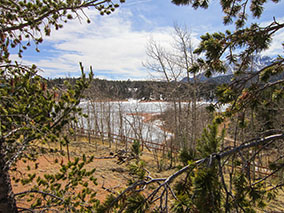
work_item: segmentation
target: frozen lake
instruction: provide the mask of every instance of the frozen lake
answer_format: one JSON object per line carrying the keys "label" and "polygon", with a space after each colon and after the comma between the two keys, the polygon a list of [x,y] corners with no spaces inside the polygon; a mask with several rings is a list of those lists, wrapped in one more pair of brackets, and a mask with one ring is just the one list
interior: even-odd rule
{"label": "frozen lake", "polygon": [[172,134],[161,129],[160,126],[163,126],[162,121],[158,120],[149,120],[145,121],[146,117],[148,118],[154,115],[160,114],[166,110],[171,104],[167,102],[140,102],[136,100],[131,100],[127,101],[107,102],[97,102],[83,101],[80,105],[83,109],[84,113],[89,115],[89,119],[81,118],[80,122],[80,127],[87,129],[91,129],[97,132],[103,132],[106,134],[109,132],[113,134],[119,135],[123,135],[127,137],[140,139],[141,140],[153,142],[157,143],[161,143],[166,140],[170,138]]}
{"label": "frozen lake", "polygon": [[[172,107],[174,103],[168,102],[162,102],[158,101],[150,102],[140,102],[137,100],[129,100],[127,101],[103,102],[82,101],[80,105],[83,109],[84,113],[89,115],[89,119],[81,118],[79,123],[81,128],[94,130],[96,132],[104,132],[105,134],[110,133],[118,135],[122,135],[131,138],[135,138],[141,140],[157,143],[161,143],[171,138],[173,134],[162,129],[161,127],[163,124],[161,120],[155,119],[148,119],[153,117],[155,115],[160,114],[165,111],[168,107]],[[199,102],[198,105],[208,105],[208,102]],[[189,103],[185,102],[181,104],[185,106]]]}

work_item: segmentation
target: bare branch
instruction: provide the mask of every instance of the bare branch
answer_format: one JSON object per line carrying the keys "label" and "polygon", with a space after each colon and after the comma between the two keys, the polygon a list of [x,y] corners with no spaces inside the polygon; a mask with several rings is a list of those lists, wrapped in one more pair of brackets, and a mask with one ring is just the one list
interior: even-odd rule
{"label": "bare branch", "polygon": [[36,190],[28,190],[30,191],[25,191],[14,194],[16,196],[18,196],[31,193],[36,193],[44,195],[47,195],[61,201],[63,203],[65,202],[63,198],[62,200],[62,198],[50,193],[42,191]]}
{"label": "bare branch", "polygon": [[[169,189],[172,192],[169,186],[174,180],[176,178],[186,171],[192,170],[197,166],[206,162],[210,162],[212,163],[207,166],[213,166],[212,162],[217,159],[220,163],[220,160],[228,156],[230,156],[241,151],[252,147],[256,147],[262,145],[264,145],[273,141],[284,139],[284,133],[281,134],[278,134],[272,135],[262,138],[258,138],[251,140],[248,141],[239,146],[228,151],[223,151],[225,152],[211,154],[211,155],[205,158],[198,160],[193,163],[186,166],[176,172],[167,178],[164,178],[152,179],[149,181],[139,181],[133,184],[127,188],[118,196],[116,198],[110,205],[109,208],[110,208],[116,203],[120,200],[120,198],[128,192],[135,190],[138,187],[147,185],[158,182],[165,181],[159,185],[145,200],[144,202],[148,202],[149,201],[152,203],[159,199],[161,199],[165,194],[167,195]],[[156,198],[157,193],[161,190],[162,188],[162,190],[161,194],[157,197]],[[229,191],[225,189],[228,194],[228,195],[233,196],[229,192]],[[162,203],[160,203],[160,208],[162,208]],[[175,199],[177,197],[172,193]],[[167,201],[165,205],[168,205]],[[224,184],[224,180],[223,178],[223,182]]]}

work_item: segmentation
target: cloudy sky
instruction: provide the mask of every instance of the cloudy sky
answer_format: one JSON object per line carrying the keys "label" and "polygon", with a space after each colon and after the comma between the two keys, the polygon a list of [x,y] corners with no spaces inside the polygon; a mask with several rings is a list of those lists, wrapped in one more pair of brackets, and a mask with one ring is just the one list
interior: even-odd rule
{"label": "cloudy sky", "polygon": [[[83,63],[84,67],[92,66],[96,77],[99,78],[117,80],[150,80],[149,71],[142,66],[142,62],[146,60],[146,44],[151,38],[163,44],[167,45],[171,43],[171,38],[174,23],[183,26],[187,26],[192,33],[194,43],[198,43],[199,36],[207,32],[224,31],[225,27],[223,26],[221,9],[217,0],[212,1],[208,10],[199,9],[195,10],[188,6],[177,6],[171,3],[170,0],[127,0],[124,4],[112,14],[102,16],[95,10],[90,10],[86,11],[92,23],[88,24],[84,20],[80,23],[77,19],[66,24],[62,30],[53,32],[50,37],[45,38],[44,42],[39,47],[41,53],[37,53],[32,47],[24,53],[23,63],[35,63],[43,70],[40,75],[50,78],[72,76],[80,76],[79,62]],[[277,5],[271,3],[266,5],[264,13],[260,20],[250,20],[254,22],[261,23],[272,21],[274,16],[279,20],[284,20],[284,2],[280,1]],[[271,49],[264,54],[268,55],[283,54],[283,50],[281,45],[284,35],[283,31],[276,35]]]}

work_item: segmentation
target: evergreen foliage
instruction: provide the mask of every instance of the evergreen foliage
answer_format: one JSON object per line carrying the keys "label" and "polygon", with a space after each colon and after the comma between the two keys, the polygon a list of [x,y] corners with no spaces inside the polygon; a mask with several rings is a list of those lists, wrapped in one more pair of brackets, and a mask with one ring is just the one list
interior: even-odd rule
{"label": "evergreen foliage", "polygon": [[[24,51],[33,43],[36,45],[36,50],[39,51],[38,45],[44,41],[42,35],[50,36],[53,26],[57,31],[63,27],[63,23],[76,18],[82,19],[84,15],[88,23],[90,22],[89,18],[83,13],[79,15],[79,11],[85,8],[93,7],[100,11],[101,15],[107,14],[108,15],[114,11],[119,5],[119,4],[104,0],[100,1],[94,0],[53,0],[41,1],[37,0],[26,1],[18,0],[14,1],[6,0],[1,0],[1,14],[0,19],[1,27],[0,36],[1,46],[0,63],[6,62],[10,62],[9,56],[10,54],[10,48],[19,48],[18,55],[21,57]],[[119,2],[124,2],[123,0]]]}
{"label": "evergreen foliage", "polygon": [[[98,206],[99,202],[95,197],[96,193],[92,187],[97,184],[96,180],[93,176],[95,169],[87,171],[84,167],[92,161],[93,157],[87,159],[84,155],[81,160],[77,158],[65,164],[62,164],[60,169],[58,173],[52,174],[46,174],[42,177],[38,176],[37,174],[29,175],[29,177],[25,179],[21,179],[22,184],[26,185],[34,180],[36,181],[36,184],[30,189],[26,191],[15,194],[16,198],[17,197],[25,198],[30,203],[30,209],[43,209],[56,208],[60,211],[77,212],[75,211],[88,212],[92,212],[92,210]],[[41,195],[36,197],[35,194]],[[74,193],[75,190],[79,193]]]}
{"label": "evergreen foliage", "polygon": [[[35,148],[37,143],[45,144],[51,141],[61,143],[63,146],[69,143],[68,139],[62,131],[68,122],[76,122],[75,114],[82,114],[81,109],[77,107],[82,97],[83,90],[88,86],[93,76],[92,71],[88,79],[83,72],[83,67],[81,67],[82,71],[82,78],[78,80],[74,88],[70,85],[66,84],[67,89],[61,95],[61,97],[57,97],[56,89],[50,91],[46,87],[46,81],[37,75],[35,67],[27,67],[17,64],[13,66],[8,65],[1,69],[1,74],[5,77],[1,80],[0,97],[1,95],[0,109],[1,115],[0,119],[1,131],[0,133],[1,141],[0,145],[1,149],[1,175],[6,184],[10,185],[10,180],[8,174],[9,169],[21,158],[35,159],[40,150]],[[1,193],[3,200],[8,199],[14,200],[7,194]],[[30,206],[34,208],[42,203]],[[12,212],[17,210],[10,206]],[[14,195],[8,189],[7,193]],[[67,131],[65,134],[72,134]],[[5,185],[0,186],[5,188]]]}
{"label": "evergreen foliage", "polygon": [[[24,66],[10,60],[10,49],[19,48],[18,56],[22,56],[24,50],[34,42],[36,46],[43,41],[42,34],[49,36],[53,26],[56,30],[64,27],[59,20],[67,21],[79,16],[76,11],[93,6],[102,14],[111,14],[118,5],[110,1],[87,0],[83,1],[64,0],[32,1],[16,1],[2,0],[0,6],[1,10],[0,49],[0,173],[0,212],[5,212],[8,208],[11,213],[26,209],[16,206],[15,196],[29,197],[30,205],[29,211],[57,207],[61,211],[106,212],[146,212],[150,209],[156,212],[169,212],[171,208],[175,212],[256,212],[255,207],[264,208],[265,202],[275,198],[277,189],[283,187],[283,177],[272,177],[283,173],[283,145],[284,135],[283,114],[284,81],[282,77],[274,82],[273,77],[284,72],[283,57],[279,56],[268,66],[252,72],[254,55],[268,49],[274,35],[284,27],[275,17],[267,27],[252,23],[249,27],[246,23],[250,10],[252,17],[261,17],[265,3],[270,1],[226,0],[220,1],[224,14],[224,24],[235,22],[236,30],[202,35],[201,42],[195,53],[201,56],[191,67],[190,72],[195,73],[202,70],[206,72],[206,76],[211,76],[213,72],[226,73],[225,59],[236,67],[233,82],[218,87],[217,94],[220,104],[230,104],[225,113],[216,113],[215,123],[206,128],[197,144],[197,151],[194,155],[183,151],[181,157],[184,166],[167,178],[153,178],[145,168],[145,163],[138,160],[140,149],[139,141],[133,144],[132,151],[137,156],[137,161],[129,166],[134,177],[129,186],[116,197],[111,194],[102,205],[95,198],[96,192],[91,188],[90,183],[95,184],[94,169],[87,171],[84,167],[92,160],[83,156],[60,166],[60,171],[55,174],[45,174],[43,178],[31,173],[25,178],[14,180],[25,185],[35,180],[36,184],[32,189],[13,195],[9,171],[19,159],[35,159],[39,151],[35,146],[36,143],[47,143],[51,141],[67,146],[69,142],[67,134],[71,134],[72,130],[63,132],[69,122],[76,122],[75,114],[83,112],[78,106],[84,90],[88,87],[93,76],[91,71],[88,79],[81,64],[82,76],[74,85],[65,82],[64,91],[59,93],[56,88],[47,88],[47,82],[38,75],[35,66]],[[224,133],[218,134],[217,123],[230,120],[229,136],[233,137],[231,144],[223,144]],[[210,0],[173,0],[174,3],[183,5],[190,4],[195,8],[208,8]],[[259,171],[265,156],[269,156],[269,174],[262,175]],[[124,92],[125,88],[121,90],[111,86],[108,92],[119,91]],[[148,194],[144,191],[147,186],[155,184]],[[74,194],[78,185],[80,189]],[[37,199],[34,194],[42,196]],[[175,200],[172,206],[170,200]],[[276,3],[280,0],[271,0]],[[175,187],[170,186],[174,183]]]}
{"label": "evergreen foliage", "polygon": [[[50,36],[52,29],[59,30],[69,20],[77,18],[82,19],[79,10],[84,15],[83,9],[93,7],[100,11],[100,15],[109,14],[115,10],[119,5],[111,1],[83,0],[49,0],[45,1],[33,0],[28,1],[17,0],[13,1],[7,0],[1,0],[0,5],[0,84],[0,198],[0,212],[15,212],[26,209],[16,206],[15,198],[12,189],[9,171],[16,163],[20,159],[26,158],[30,160],[35,160],[40,150],[35,145],[56,142],[62,145],[68,145],[69,141],[67,135],[72,134],[72,130],[66,128],[68,123],[77,121],[75,114],[82,115],[82,111],[78,106],[85,90],[89,85],[93,77],[92,69],[87,78],[81,64],[82,77],[72,85],[66,82],[64,90],[60,91],[54,87],[48,89],[46,81],[37,74],[38,70],[35,65],[25,66],[10,59],[10,52],[17,48],[19,57],[22,57],[23,51],[34,44],[39,53],[38,45],[43,42],[43,35]],[[84,155],[81,162],[77,159],[67,165],[63,165],[59,173],[55,175],[47,174],[43,177],[36,178],[38,186],[20,194],[21,196],[37,194],[41,194],[43,198],[31,199],[31,205],[29,211],[33,209],[48,209],[58,205],[61,210],[67,209],[71,211],[91,211],[89,205],[85,203],[88,196],[91,206],[98,201],[94,200],[95,193],[88,186],[88,182],[84,181],[84,177],[88,178],[95,183],[93,175],[94,171],[85,171],[84,166],[89,162]],[[35,180],[37,174],[31,174],[28,178],[17,180],[25,184]],[[82,186],[76,195],[70,193],[78,185]],[[67,181],[64,189],[61,180]],[[89,24],[89,19],[85,17]]]}
{"label": "evergreen foliage", "polygon": [[[220,180],[218,167],[219,167],[218,161],[212,159],[209,155],[214,155],[214,153],[218,153],[220,148],[220,143],[223,139],[225,135],[218,136],[218,132],[217,130],[218,126],[216,123],[212,125],[209,125],[208,129],[204,129],[203,133],[197,144],[197,158],[205,158],[209,156],[207,164],[198,166],[194,169],[194,173],[188,172],[185,180],[179,181],[175,187],[177,195],[180,201],[176,201],[173,208],[176,212],[192,212],[196,211],[201,212],[220,212],[221,206],[221,199],[222,195],[221,190],[221,184]],[[187,162],[189,165],[194,164],[192,160]]]}
{"label": "evergreen foliage", "polygon": [[[204,71],[207,77],[212,76],[214,72],[227,73],[226,63],[232,64],[235,68],[232,81],[226,84],[220,85],[216,91],[219,102],[214,106],[210,106],[211,111],[220,104],[229,104],[225,113],[215,112],[214,125],[210,125],[198,142],[196,156],[192,156],[184,149],[181,155],[181,159],[184,166],[167,178],[154,178],[134,183],[117,197],[118,199],[141,184],[145,187],[158,182],[159,184],[145,199],[158,212],[256,212],[258,208],[265,208],[266,202],[275,198],[278,189],[283,187],[283,146],[284,134],[283,115],[284,82],[283,78],[284,60],[282,56],[275,57],[271,64],[255,70],[253,57],[270,47],[274,35],[283,29],[284,25],[274,17],[270,24],[264,26],[254,23],[248,25],[247,20],[250,14],[255,18],[260,18],[268,0],[260,1],[236,0],[219,0],[224,14],[224,24],[234,23],[236,27],[234,31],[207,33],[201,37],[201,41],[198,48],[193,52],[201,57],[191,66],[191,72]],[[172,0],[177,5],[192,5],[194,9],[210,7],[209,0]],[[228,127],[228,133],[229,139],[224,140],[224,133],[217,134],[217,123]],[[170,210],[169,201],[172,197],[176,201]],[[267,166],[264,174],[261,170],[263,164]],[[176,180],[174,190],[170,185]],[[266,161],[270,162],[270,171]],[[278,3],[278,0],[272,0],[271,2]],[[278,80],[274,77],[278,75]],[[280,177],[275,176],[277,173]]]}
{"label": "evergreen foliage", "polygon": [[134,157],[138,160],[139,160],[139,156],[143,153],[141,153],[140,141],[138,140],[134,140],[134,141],[131,147],[131,152]]}
{"label": "evergreen foliage", "polygon": [[[132,80],[124,81],[117,81],[98,79],[94,79],[91,83],[90,87],[85,92],[91,99],[96,101],[119,100],[136,99],[146,101],[154,100],[161,101],[159,100],[167,101],[171,100],[171,96],[173,95],[168,92],[179,86],[179,90],[173,94],[177,96],[183,97],[182,100],[186,100],[190,98],[193,93],[192,89],[188,88],[188,83],[182,82],[172,82],[168,83],[163,81],[130,81]],[[198,87],[200,88],[200,92],[199,99],[211,100],[214,98],[213,93],[219,82],[211,81],[213,82],[198,82]],[[60,78],[56,79],[49,79],[47,83],[49,88],[55,86],[62,89],[65,88],[64,81],[70,82],[70,84],[74,84],[77,78]]]}

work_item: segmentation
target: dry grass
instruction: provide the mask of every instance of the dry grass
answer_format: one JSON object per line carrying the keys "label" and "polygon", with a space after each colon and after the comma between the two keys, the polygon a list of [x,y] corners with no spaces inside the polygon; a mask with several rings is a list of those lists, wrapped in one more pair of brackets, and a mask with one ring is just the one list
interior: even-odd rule
{"label": "dry grass", "polygon": [[[129,170],[127,163],[119,164],[117,158],[105,159],[98,159],[98,158],[110,156],[110,153],[116,153],[116,151],[124,148],[124,145],[119,144],[115,145],[115,144],[110,147],[108,142],[103,143],[99,140],[92,140],[90,144],[86,138],[81,137],[76,139],[76,141],[72,142],[69,147],[70,158],[81,156],[84,154],[88,156],[94,155],[96,158],[93,162],[87,165],[87,169],[96,168],[95,176],[97,179],[98,185],[94,187],[97,192],[97,199],[103,201],[110,192],[108,191],[118,192],[125,189],[130,179]],[[47,173],[51,174],[56,172],[61,166],[53,162],[57,161],[63,163],[68,161],[66,153],[66,147],[63,147],[64,156],[63,156],[57,152],[43,154],[39,156],[36,162],[28,162],[19,161],[17,164],[18,172],[11,173],[11,177],[19,177],[19,175],[25,175],[36,172],[38,175],[43,176],[43,174]],[[176,170],[164,170],[161,172],[157,172],[157,162],[152,152],[146,149],[144,149],[141,159],[146,162],[146,167],[153,177],[166,177],[173,173]],[[279,190],[279,196],[269,204],[265,210],[259,210],[259,212],[284,212],[284,193]],[[23,186],[19,183],[13,182],[13,189],[15,193],[27,190],[27,189],[33,185]],[[60,146],[57,144],[50,144],[46,145],[40,145],[49,151],[60,150]],[[25,200],[18,200],[18,205],[26,205]],[[34,168],[35,163],[38,163],[38,169]],[[160,160],[162,158],[161,153],[157,156]],[[170,165],[168,161],[164,160],[166,165]]]}
{"label": "dry grass", "polygon": [[[96,198],[101,201],[105,200],[106,196],[112,191],[118,192],[124,190],[128,183],[131,178],[129,172],[128,163],[118,164],[117,158],[99,159],[105,157],[111,157],[110,153],[116,153],[116,151],[124,148],[124,146],[120,144],[114,145],[110,147],[108,142],[103,143],[99,140],[92,140],[90,144],[86,138],[80,137],[69,145],[70,160],[71,159],[82,156],[84,154],[87,156],[95,155],[95,160],[86,166],[86,170],[96,168],[94,175],[97,179],[98,186],[93,186],[97,192]],[[40,154],[35,162],[29,161],[19,161],[16,166],[17,168],[17,172],[11,172],[11,176],[16,178],[25,177],[29,174],[35,173],[40,176],[46,174],[55,174],[60,168],[60,164],[68,162],[66,147],[62,147],[58,144],[52,143],[43,145],[39,145],[37,141],[37,145],[44,149],[48,152],[45,154]],[[157,172],[155,160],[153,154],[147,150],[144,150],[141,159],[146,162],[147,169],[150,171],[153,177],[165,177],[174,171],[169,171]],[[32,187],[33,183],[24,186],[20,183],[12,182],[14,193],[22,192]],[[26,206],[25,201],[19,199],[18,204]],[[36,163],[39,168],[34,168]],[[64,155],[60,154],[61,149]]]}

